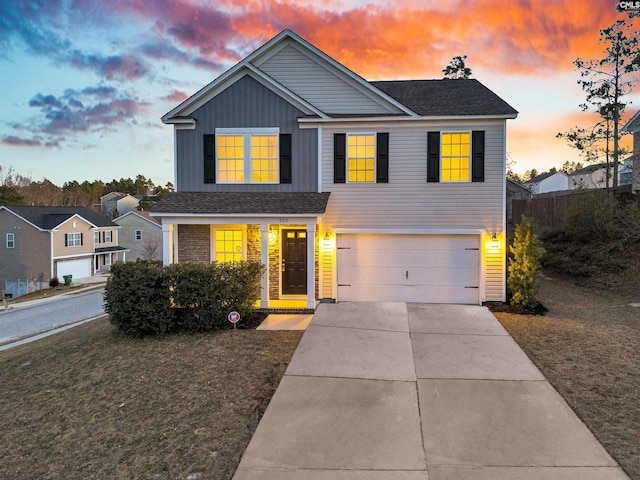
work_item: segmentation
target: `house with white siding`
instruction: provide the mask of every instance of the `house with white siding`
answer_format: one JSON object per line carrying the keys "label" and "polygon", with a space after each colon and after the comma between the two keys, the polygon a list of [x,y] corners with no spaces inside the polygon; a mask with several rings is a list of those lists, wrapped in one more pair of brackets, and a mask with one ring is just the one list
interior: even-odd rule
{"label": "house with white siding", "polygon": [[391,81],[367,81],[292,32],[285,30],[161,118],[164,123],[174,125],[176,191],[161,199],[150,212],[162,223],[164,263],[257,260],[267,267],[262,279],[261,308],[297,307],[314,308],[318,301],[394,301],[479,304],[505,301],[505,221],[506,123],[518,112],[476,79]]}

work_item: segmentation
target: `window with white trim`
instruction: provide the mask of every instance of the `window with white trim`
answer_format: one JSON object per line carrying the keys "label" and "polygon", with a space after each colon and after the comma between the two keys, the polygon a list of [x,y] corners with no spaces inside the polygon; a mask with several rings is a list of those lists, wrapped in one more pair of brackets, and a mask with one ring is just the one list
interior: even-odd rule
{"label": "window with white trim", "polygon": [[135,230],[135,240],[142,240],[142,230]]}
{"label": "window with white trim", "polygon": [[82,233],[80,232],[72,232],[74,233],[69,233],[65,234],[65,246],[71,247],[82,246],[83,242]]}
{"label": "window with white trim", "polygon": [[373,134],[347,134],[347,176],[348,182],[367,183],[371,183],[375,182],[375,173],[376,163],[375,148],[376,136]]}
{"label": "window with white trim", "polygon": [[216,177],[218,183],[278,183],[280,170],[279,159],[279,130],[275,128],[267,129],[251,129],[251,131],[238,131],[234,129],[216,129]]}
{"label": "window with white trim", "polygon": [[443,132],[441,135],[441,182],[469,182],[471,179],[471,136],[470,132]]}
{"label": "window with white trim", "polygon": [[215,261],[222,262],[241,261],[243,258],[243,232],[239,229],[215,229]]}
{"label": "window with white trim", "polygon": [[101,235],[99,231],[95,231],[94,234],[94,244],[100,244],[101,242]]}
{"label": "window with white trim", "polygon": [[15,234],[13,233],[7,233],[6,236],[6,248],[15,248]]}
{"label": "window with white trim", "polygon": [[108,243],[112,242],[112,231],[105,231],[104,234],[104,243]]}

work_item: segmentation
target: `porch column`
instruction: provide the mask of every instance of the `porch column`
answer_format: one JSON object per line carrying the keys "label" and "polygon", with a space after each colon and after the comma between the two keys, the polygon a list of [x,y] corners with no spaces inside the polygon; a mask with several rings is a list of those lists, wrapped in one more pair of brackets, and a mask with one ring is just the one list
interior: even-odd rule
{"label": "porch column", "polygon": [[163,265],[167,265],[171,264],[172,256],[173,258],[172,251],[171,224],[162,223],[163,245]]}
{"label": "porch column", "polygon": [[316,224],[307,224],[307,308],[311,309],[315,309],[315,235]]}
{"label": "porch column", "polygon": [[269,270],[268,255],[269,249],[268,224],[260,224],[261,240],[261,262],[265,267],[265,271],[262,276],[261,283],[261,287],[260,308],[269,308]]}

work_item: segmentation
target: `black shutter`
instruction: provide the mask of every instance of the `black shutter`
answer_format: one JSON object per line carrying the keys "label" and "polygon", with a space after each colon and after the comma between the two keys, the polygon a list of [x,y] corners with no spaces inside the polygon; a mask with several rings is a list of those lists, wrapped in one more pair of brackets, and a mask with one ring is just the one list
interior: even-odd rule
{"label": "black shutter", "polygon": [[440,182],[440,131],[435,131],[433,132],[428,132],[427,145],[427,182]]}
{"label": "black shutter", "polygon": [[204,183],[215,183],[216,180],[215,175],[216,168],[215,163],[215,134],[203,134],[204,142]]}
{"label": "black shutter", "polygon": [[280,134],[279,139],[279,144],[280,156],[279,160],[280,164],[280,184],[292,184],[292,165],[291,152],[292,148],[291,139],[292,141],[291,134]]}
{"label": "black shutter", "polygon": [[65,234],[65,247],[68,247],[68,238],[69,234]]}
{"label": "black shutter", "polygon": [[484,155],[485,145],[485,131],[472,131],[472,182],[484,182],[484,169],[485,159]]}
{"label": "black shutter", "polygon": [[80,244],[82,247],[83,243],[83,234],[81,231],[80,236]]}
{"label": "black shutter", "polygon": [[334,183],[346,183],[346,134],[342,133],[336,133],[334,136]]}
{"label": "black shutter", "polygon": [[377,133],[376,150],[376,183],[388,183],[389,153],[389,133]]}

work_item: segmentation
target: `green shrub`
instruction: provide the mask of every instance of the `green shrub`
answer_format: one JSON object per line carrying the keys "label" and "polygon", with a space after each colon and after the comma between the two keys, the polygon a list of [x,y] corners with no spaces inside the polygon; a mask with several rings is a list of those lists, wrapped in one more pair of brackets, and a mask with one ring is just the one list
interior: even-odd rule
{"label": "green shrub", "polygon": [[169,267],[173,290],[173,299],[176,305],[182,307],[181,328],[187,331],[200,331],[211,330],[229,326],[228,315],[231,311],[237,311],[243,317],[253,310],[260,294],[260,279],[263,271],[260,262],[245,262],[239,262],[204,264],[176,264]]}
{"label": "green shrub", "polygon": [[119,263],[111,266],[111,276],[107,283],[104,296],[105,302],[105,310],[109,315],[111,323],[127,335],[140,336],[151,334],[164,334],[172,330],[175,322],[175,313],[171,307],[171,302],[168,277],[163,267],[157,263],[140,261],[129,263]]}
{"label": "green shrub", "polygon": [[58,286],[59,285],[59,281],[58,277],[52,277],[49,281],[49,287],[53,288]]}
{"label": "green shrub", "polygon": [[524,216],[516,228],[513,242],[509,249],[513,256],[509,266],[507,283],[511,296],[511,304],[527,308],[534,308],[538,305],[537,297],[539,286],[538,271],[540,267],[540,260],[545,251],[540,241],[534,232],[532,220]]}
{"label": "green shrub", "polygon": [[253,310],[260,294],[260,280],[264,267],[258,262],[243,262],[204,264],[184,263],[163,267],[157,263],[139,262],[113,265],[105,294],[105,309],[110,316],[111,322],[122,331],[135,337],[150,334],[163,334],[174,330],[197,331],[213,330],[230,326],[227,317],[229,312],[236,311],[244,317]]}

